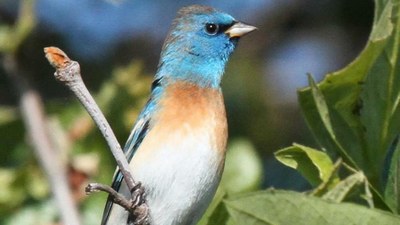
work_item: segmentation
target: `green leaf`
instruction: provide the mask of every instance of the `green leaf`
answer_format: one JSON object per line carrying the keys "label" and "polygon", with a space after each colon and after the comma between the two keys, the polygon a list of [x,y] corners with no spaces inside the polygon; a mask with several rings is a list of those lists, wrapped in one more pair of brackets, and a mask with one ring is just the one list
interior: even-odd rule
{"label": "green leaf", "polygon": [[221,217],[223,217],[224,212],[220,212],[220,210],[224,210],[225,209],[220,209],[220,204],[222,203],[222,199],[227,195],[221,189],[221,187],[219,187],[210,205],[209,206],[201,219],[197,224],[198,225],[209,225],[213,224],[211,217],[212,218],[213,216],[213,219],[218,218],[219,221]]}
{"label": "green leaf", "polygon": [[[395,137],[400,131],[400,113],[393,113],[398,110],[398,105],[394,104],[400,93],[400,90],[397,84],[400,82],[400,76],[398,72],[400,68],[398,61],[399,53],[399,39],[400,23],[398,23],[399,16],[392,19],[395,25],[393,34],[388,41],[382,54],[377,60],[366,77],[364,87],[360,96],[363,103],[360,116],[365,129],[364,138],[366,141],[366,147],[364,151],[375,180],[380,179],[379,174],[383,167],[383,163],[388,149]],[[396,11],[394,15],[398,15],[398,7],[394,7]]]}
{"label": "green leaf", "polygon": [[348,203],[335,203],[323,200],[319,198],[295,192],[285,191],[268,190],[230,198],[224,201],[229,213],[237,224],[256,225],[263,225],[267,224],[280,225],[322,225],[320,224],[329,225],[374,225],[378,224],[393,225],[400,224],[400,217],[387,212],[375,209],[370,209],[359,205]]}
{"label": "green leaf", "polygon": [[375,18],[373,28],[370,37],[371,41],[378,41],[386,38],[391,35],[393,28],[393,23],[391,22],[391,18],[393,7],[393,2],[389,1],[376,0],[375,9]]}
{"label": "green leaf", "polygon": [[349,194],[352,189],[366,181],[365,180],[365,175],[361,172],[357,172],[347,177],[338,183],[330,190],[325,194],[322,197],[323,199],[328,200],[339,203],[343,201],[345,197]]}
{"label": "green leaf", "polygon": [[298,93],[300,105],[307,122],[317,140],[330,156],[335,157],[339,156],[352,167],[363,171],[372,185],[381,193],[381,174],[388,148],[400,130],[400,86],[395,84],[400,84],[400,64],[398,63],[399,51],[400,30],[398,1],[382,0],[376,0],[375,16],[372,31],[366,47],[356,60],[343,69],[327,75],[325,79],[317,85],[310,79],[310,87],[299,91]]}
{"label": "green leaf", "polygon": [[336,139],[330,119],[328,107],[322,93],[319,89],[314,80],[310,74],[308,74],[308,76],[309,84],[311,88],[311,92],[316,106],[321,119],[328,132],[331,136],[332,139]]}
{"label": "green leaf", "polygon": [[297,170],[314,186],[318,185],[329,180],[332,174],[335,170],[334,166],[331,160],[328,155],[324,152],[313,149],[309,147],[304,146],[297,144],[293,144],[293,146],[275,152],[275,156],[279,161],[288,166]]}
{"label": "green leaf", "polygon": [[393,212],[400,214],[400,143],[397,139],[397,143],[394,147],[394,151],[392,156],[391,159],[388,178],[385,189],[385,193],[384,197],[386,202]]}
{"label": "green leaf", "polygon": [[333,126],[331,122],[331,118],[328,107],[323,94],[316,84],[311,75],[309,73],[308,77],[309,83],[311,89],[311,93],[316,107],[321,120],[326,129],[327,133],[332,141],[336,146],[336,147],[340,152],[343,157],[353,165],[355,164],[352,159],[343,148],[342,146],[336,137],[336,135],[334,131]]}
{"label": "green leaf", "polygon": [[221,200],[220,202],[215,209],[213,213],[210,217],[208,223],[208,225],[220,225],[227,224],[229,217],[230,217],[225,205]]}

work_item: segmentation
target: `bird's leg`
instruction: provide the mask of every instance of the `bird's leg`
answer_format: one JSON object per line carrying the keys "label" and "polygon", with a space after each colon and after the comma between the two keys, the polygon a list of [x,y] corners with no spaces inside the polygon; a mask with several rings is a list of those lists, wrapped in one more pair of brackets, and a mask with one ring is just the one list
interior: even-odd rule
{"label": "bird's leg", "polygon": [[131,191],[131,212],[136,212],[130,215],[135,217],[134,218],[133,220],[135,225],[144,225],[148,224],[148,214],[149,212],[148,207],[142,207],[145,202],[145,192],[144,188],[140,182],[138,182]]}
{"label": "bird's leg", "polygon": [[[148,207],[143,207],[143,205],[141,205],[137,207],[135,211],[136,212],[135,215],[130,214],[129,222],[130,221],[134,221],[133,224],[134,225],[149,225],[149,211]],[[133,219],[132,217],[133,215]]]}
{"label": "bird's leg", "polygon": [[143,203],[144,203],[145,192],[143,187],[141,183],[139,181],[131,190],[131,197],[132,195],[131,202],[131,208],[133,209],[139,206]]}

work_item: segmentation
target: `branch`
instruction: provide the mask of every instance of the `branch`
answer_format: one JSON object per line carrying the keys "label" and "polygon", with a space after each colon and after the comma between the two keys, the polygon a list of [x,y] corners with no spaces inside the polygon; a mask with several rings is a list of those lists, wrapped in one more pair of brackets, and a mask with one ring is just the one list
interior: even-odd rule
{"label": "branch", "polygon": [[65,163],[61,161],[58,155],[48,132],[47,119],[43,107],[43,103],[41,98],[37,91],[32,88],[27,79],[25,79],[18,67],[15,58],[10,54],[6,54],[3,59],[3,65],[6,72],[10,79],[17,89],[19,96],[20,109],[25,126],[32,142],[34,152],[48,179],[57,204],[59,208],[62,223],[66,225],[78,225],[80,224],[78,211],[75,203],[73,200],[71,191],[67,182]]}
{"label": "branch", "polygon": [[[48,47],[44,49],[46,57],[52,66],[56,68],[55,77],[56,79],[66,85],[76,96],[83,105],[94,121],[106,140],[109,147],[114,157],[128,187],[132,194],[132,197],[130,201],[126,200],[123,196],[119,196],[117,192],[108,191],[113,188],[104,189],[105,184],[98,188],[98,184],[91,184],[87,187],[88,193],[98,190],[99,191],[106,191],[112,196],[115,203],[120,205],[130,212],[135,216],[138,215],[136,222],[142,219],[147,220],[148,208],[144,200],[144,192],[139,182],[135,182],[130,172],[130,167],[118,141],[117,140],[109,124],[84,84],[80,72],[80,68],[78,62],[71,60],[61,49],[54,47]],[[121,198],[125,199],[125,201],[117,201]],[[125,204],[126,202],[130,202],[130,204]]]}
{"label": "branch", "polygon": [[135,224],[146,224],[147,221],[148,209],[147,205],[144,204],[140,205],[141,200],[142,202],[141,195],[144,194],[142,188],[135,189],[139,192],[143,193],[138,193],[135,198],[130,201],[127,201],[127,200],[124,195],[123,195],[119,193],[109,186],[97,183],[90,183],[85,189],[86,193],[90,194],[91,193],[95,192],[100,191],[106,192],[113,197],[113,202],[119,205],[128,210],[128,211],[133,213],[134,217],[135,218],[136,218]]}

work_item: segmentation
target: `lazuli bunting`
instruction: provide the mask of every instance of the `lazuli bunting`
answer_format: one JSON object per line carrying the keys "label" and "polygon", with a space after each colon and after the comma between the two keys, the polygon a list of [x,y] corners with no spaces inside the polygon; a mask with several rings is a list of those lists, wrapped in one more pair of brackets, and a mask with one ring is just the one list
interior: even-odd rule
{"label": "lazuli bunting", "polygon": [[[157,72],[151,88],[151,96],[136,122],[124,148],[134,178],[141,183],[145,190],[151,225],[193,225],[197,223],[213,198],[223,171],[227,138],[227,122],[224,104],[220,84],[228,58],[234,50],[240,37],[256,29],[255,27],[236,21],[232,16],[209,7],[195,5],[182,8],[178,12],[163,46]],[[115,225],[132,224],[127,211],[121,207],[109,201],[106,206],[102,223]],[[120,172],[116,172],[112,187],[129,197],[130,193]]]}

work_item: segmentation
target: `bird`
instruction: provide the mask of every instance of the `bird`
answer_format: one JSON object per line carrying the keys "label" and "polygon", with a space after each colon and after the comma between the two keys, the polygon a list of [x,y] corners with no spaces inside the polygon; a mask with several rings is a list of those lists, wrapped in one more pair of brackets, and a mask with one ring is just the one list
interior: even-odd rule
{"label": "bird", "polygon": [[[145,198],[149,208],[149,225],[194,225],[199,221],[213,198],[220,181],[224,165],[228,132],[226,115],[223,97],[220,85],[227,61],[237,45],[240,38],[258,28],[238,21],[228,14],[208,6],[192,5],[181,8],[173,21],[162,48],[156,73],[152,83],[150,97],[134,124],[124,148],[124,153],[128,160],[134,179],[141,182],[146,194]],[[125,225],[134,224],[127,211],[109,199],[107,203],[103,214],[102,225],[118,224]],[[117,169],[112,185],[114,189],[129,198],[130,193],[120,171]]]}

